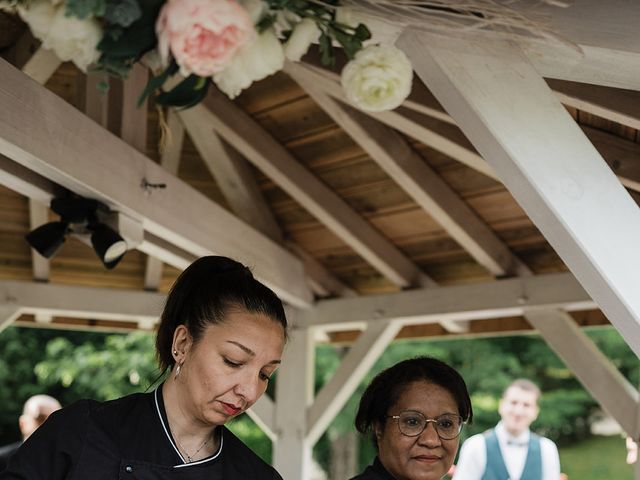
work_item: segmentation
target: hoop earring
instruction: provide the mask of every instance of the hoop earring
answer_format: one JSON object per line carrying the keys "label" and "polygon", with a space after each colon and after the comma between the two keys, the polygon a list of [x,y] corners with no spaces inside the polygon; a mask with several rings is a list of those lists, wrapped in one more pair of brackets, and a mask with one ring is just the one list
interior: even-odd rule
{"label": "hoop earring", "polygon": [[176,364],[175,375],[174,374],[174,379],[177,379],[181,371],[181,364]]}

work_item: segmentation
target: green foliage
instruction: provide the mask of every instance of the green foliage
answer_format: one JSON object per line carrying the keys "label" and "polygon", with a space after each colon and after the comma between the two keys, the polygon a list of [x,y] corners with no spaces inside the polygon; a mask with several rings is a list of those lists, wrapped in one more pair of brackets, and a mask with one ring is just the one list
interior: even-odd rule
{"label": "green foliage", "polygon": [[[427,340],[398,341],[389,346],[367,375],[345,407],[331,424],[328,431],[314,449],[314,456],[328,470],[330,438],[352,428],[360,396],[375,374],[404,359],[420,355],[432,356],[447,362],[459,371],[464,378],[471,396],[474,413],[474,422],[463,429],[461,440],[494,426],[500,418],[497,412],[499,400],[504,389],[515,378],[524,377],[534,380],[542,389],[541,412],[532,429],[564,445],[585,439],[589,434],[589,420],[597,405],[569,370],[540,337],[532,335],[485,339]],[[637,384],[640,377],[640,365],[635,355],[613,328],[605,328],[587,332],[593,340],[633,384]],[[320,346],[317,351],[316,391],[332,376],[344,352],[331,346]],[[375,451],[369,439],[361,439],[359,459],[361,469],[372,461]],[[600,476],[599,478],[619,478],[611,476]]]}
{"label": "green foliage", "polygon": [[146,53],[154,48],[157,42],[155,31],[155,21],[164,2],[163,0],[145,0],[138,2],[132,1],[124,2],[120,5],[113,5],[108,8],[109,19],[104,18],[104,27],[105,33],[97,47],[101,54],[98,64],[99,68],[111,74],[122,77],[126,76],[133,64],[139,60]]}
{"label": "green foliage", "polygon": [[632,466],[625,463],[626,454],[625,439],[619,436],[611,436],[607,437],[591,437],[567,447],[559,447],[561,468],[563,473],[567,474],[569,480],[614,480],[631,480],[635,478]]}
{"label": "green foliage", "polygon": [[108,0],[104,14],[105,21],[110,24],[117,25],[126,28],[130,26],[142,16],[142,10],[136,0]]}
{"label": "green foliage", "polygon": [[101,16],[105,14],[107,4],[107,0],[66,0],[65,5],[65,16],[74,16],[80,19],[84,19],[91,16]]}
{"label": "green foliage", "polygon": [[80,398],[74,394],[69,395],[69,391],[59,384],[43,385],[36,376],[35,367],[37,363],[46,359],[47,353],[46,345],[57,340],[63,336],[70,344],[78,344],[84,341],[102,342],[105,335],[96,333],[78,332],[62,332],[58,331],[9,327],[0,334],[0,402],[3,407],[0,413],[0,442],[5,443],[17,440],[19,436],[19,431],[17,427],[17,420],[22,411],[23,404],[30,396],[40,393],[47,393],[59,399],[63,405],[67,404]]}
{"label": "green foliage", "polygon": [[48,387],[59,385],[68,389],[73,387],[74,394],[81,398],[93,398],[99,400],[106,400],[145,390],[150,386],[159,373],[155,361],[153,351],[153,336],[145,332],[136,332],[126,335],[106,335],[103,343],[97,345],[93,342],[87,342],[75,346],[68,340],[62,337],[54,339],[46,345],[46,359],[36,364],[35,371],[41,385]]}

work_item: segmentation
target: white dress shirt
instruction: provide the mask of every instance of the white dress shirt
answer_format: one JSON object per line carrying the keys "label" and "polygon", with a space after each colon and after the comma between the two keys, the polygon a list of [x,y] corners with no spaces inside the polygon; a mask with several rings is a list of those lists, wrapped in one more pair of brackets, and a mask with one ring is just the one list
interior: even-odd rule
{"label": "white dress shirt", "polygon": [[[499,445],[510,480],[519,480],[523,472],[528,451],[528,444],[530,436],[529,429],[517,437],[510,436],[501,422],[496,425],[495,430]],[[485,470],[487,461],[486,456],[486,447],[484,434],[477,434],[466,440],[461,449],[453,480],[481,480]],[[560,465],[557,447],[552,441],[540,436],[540,442],[542,462],[542,480],[560,480]]]}

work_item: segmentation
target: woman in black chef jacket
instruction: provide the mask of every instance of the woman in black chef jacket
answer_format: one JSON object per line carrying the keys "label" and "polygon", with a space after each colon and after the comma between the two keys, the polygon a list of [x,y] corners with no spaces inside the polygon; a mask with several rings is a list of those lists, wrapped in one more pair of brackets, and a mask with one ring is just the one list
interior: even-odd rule
{"label": "woman in black chef jacket", "polygon": [[15,479],[142,480],[183,479],[266,480],[281,479],[280,475],[223,426],[226,422],[250,408],[265,391],[269,380],[279,365],[286,339],[287,324],[282,304],[274,293],[255,279],[247,267],[229,258],[209,256],[198,259],[180,275],[168,296],[157,334],[156,351],[161,369],[168,372],[166,379],[154,392],[131,395],[104,403],[88,400],[80,401],[55,413],[27,440],[10,461],[7,470],[0,474],[0,480]]}

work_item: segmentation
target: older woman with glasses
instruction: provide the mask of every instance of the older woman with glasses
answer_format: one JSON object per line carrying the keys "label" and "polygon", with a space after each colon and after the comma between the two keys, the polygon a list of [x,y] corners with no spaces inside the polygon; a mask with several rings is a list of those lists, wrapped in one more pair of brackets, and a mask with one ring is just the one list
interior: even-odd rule
{"label": "older woman with glasses", "polygon": [[457,371],[443,362],[429,357],[420,357],[400,362],[378,374],[367,388],[361,399],[355,421],[356,429],[363,434],[370,434],[378,452],[373,464],[351,480],[439,480],[450,470],[459,446],[459,437],[463,424],[471,421],[473,413],[469,395],[464,381]]}

